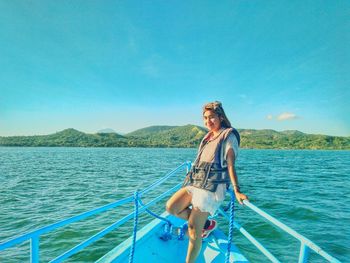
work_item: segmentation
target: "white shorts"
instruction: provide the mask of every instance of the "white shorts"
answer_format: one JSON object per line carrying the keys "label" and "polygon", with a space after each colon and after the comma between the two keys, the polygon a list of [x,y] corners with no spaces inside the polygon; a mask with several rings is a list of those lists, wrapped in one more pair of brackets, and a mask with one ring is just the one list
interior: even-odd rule
{"label": "white shorts", "polygon": [[212,192],[192,186],[186,186],[185,189],[186,189],[188,193],[192,195],[192,202],[191,202],[193,207],[198,209],[203,212],[208,212],[212,217],[225,199],[226,188],[226,184],[219,184],[217,188],[216,192]]}

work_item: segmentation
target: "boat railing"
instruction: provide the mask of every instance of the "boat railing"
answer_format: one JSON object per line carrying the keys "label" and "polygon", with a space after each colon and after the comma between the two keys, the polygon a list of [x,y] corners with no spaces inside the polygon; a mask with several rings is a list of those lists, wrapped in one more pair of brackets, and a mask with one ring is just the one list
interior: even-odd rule
{"label": "boat railing", "polygon": [[[253,204],[248,200],[244,200],[243,203],[252,210],[271,223],[300,241],[301,245],[300,246],[298,263],[306,263],[309,257],[310,249],[324,258],[328,261],[334,263],[341,263],[338,259],[334,258],[313,242],[297,232],[291,228],[267,213]],[[269,251],[255,238],[235,220],[234,223],[234,227],[237,229],[253,244],[272,262],[279,263],[280,261]],[[229,221],[229,216],[221,206],[218,211],[218,213],[224,216]],[[232,191],[230,188],[229,190],[232,195]]]}
{"label": "boat railing", "polygon": [[[40,246],[40,237],[52,231],[70,224],[107,211],[125,204],[134,202],[135,198],[133,194],[127,197],[117,201],[83,213],[41,228],[0,243],[0,251],[13,247],[29,240],[30,242],[30,256],[31,262],[39,262]],[[326,259],[330,262],[339,263],[340,261],[331,256],[311,241],[298,233],[275,218],[254,205],[247,200],[244,200],[244,204],[258,214],[270,222],[299,240],[301,243],[299,255],[299,263],[303,263],[307,262],[310,249],[314,251]],[[79,244],[50,261],[51,262],[61,262],[80,251],[118,227],[122,225],[135,216],[135,212],[132,212]],[[235,220],[233,225],[237,229],[268,258],[273,262],[281,262],[270,252]],[[191,167],[191,162],[185,162],[146,188],[138,192],[138,198],[140,198],[178,172],[185,168],[188,171]],[[140,207],[137,214],[145,212],[148,208],[161,200],[181,187],[181,183],[176,185]],[[222,215],[228,220],[230,217],[221,206],[217,212]]]}
{"label": "boat railing", "polygon": [[[94,215],[100,214],[114,208],[118,207],[127,203],[134,203],[134,196],[131,195],[127,197],[117,201],[83,213],[47,226],[38,229],[11,239],[0,244],[0,251],[13,247],[29,240],[30,242],[30,256],[31,262],[35,263],[39,262],[40,248],[40,236],[48,233],[54,230],[85,219]],[[134,217],[135,213],[132,212],[111,225],[62,254],[49,262],[60,262],[77,253],[83,249],[104,236],[113,230],[122,225]],[[191,166],[191,162],[185,162],[146,188],[139,192],[139,198],[159,185],[175,174],[183,169],[189,170]],[[141,207],[138,211],[138,215],[143,212],[158,201],[180,188],[181,184],[176,185]]]}

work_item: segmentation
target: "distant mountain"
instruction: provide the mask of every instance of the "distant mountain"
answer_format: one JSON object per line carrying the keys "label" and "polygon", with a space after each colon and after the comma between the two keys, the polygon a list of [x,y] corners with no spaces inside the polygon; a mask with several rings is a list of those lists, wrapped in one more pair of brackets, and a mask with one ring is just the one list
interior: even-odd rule
{"label": "distant mountain", "polygon": [[[89,134],[73,129],[67,129],[50,135],[32,136],[22,136],[0,137],[0,146],[57,146],[80,147],[186,147],[198,147],[201,140],[207,132],[205,128],[194,125],[186,125],[184,126],[154,126],[143,128],[127,134],[125,136],[115,133],[109,133],[99,132],[95,134]],[[267,129],[263,130],[245,129],[238,129],[241,136],[241,148],[272,149],[350,149],[350,137],[345,137],[321,135],[307,134],[293,130],[280,132]]]}

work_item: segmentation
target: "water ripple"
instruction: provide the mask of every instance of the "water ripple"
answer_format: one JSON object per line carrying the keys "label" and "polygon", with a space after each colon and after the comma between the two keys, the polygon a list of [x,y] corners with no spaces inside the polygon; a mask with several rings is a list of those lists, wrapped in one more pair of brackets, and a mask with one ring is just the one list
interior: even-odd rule
{"label": "water ripple", "polygon": [[[194,159],[196,149],[154,149],[132,148],[11,148],[1,147],[0,152],[0,198],[1,202],[0,219],[0,240],[5,240],[19,233],[23,233],[111,202],[130,195],[137,189],[142,189],[174,168],[185,161]],[[301,233],[344,262],[350,257],[349,249],[343,244],[349,244],[350,209],[349,205],[350,197],[350,151],[300,151],[278,150],[241,150],[236,166],[242,190],[249,195],[251,201]],[[43,237],[41,244],[43,261],[48,261],[106,227],[131,211],[129,205],[120,208],[61,229]],[[298,251],[299,245],[294,239],[268,224],[247,208],[236,207],[236,218],[245,228],[262,242],[283,262],[291,262],[298,259],[296,254],[290,251]],[[89,262],[94,261],[130,235],[132,225],[128,224],[109,234],[104,238],[71,258],[68,262]],[[0,262],[20,262],[28,260],[28,246],[24,245],[0,253]],[[252,262],[265,262],[245,238],[235,233],[235,241]],[[162,188],[151,193],[144,201],[156,196],[162,191],[182,181],[185,173],[181,173],[164,184]],[[164,210],[164,202],[153,210],[159,213]],[[145,224],[149,218],[146,216],[141,218],[141,224]],[[312,262],[322,262],[319,258],[312,256]],[[225,222],[220,219],[220,223],[226,232]]]}

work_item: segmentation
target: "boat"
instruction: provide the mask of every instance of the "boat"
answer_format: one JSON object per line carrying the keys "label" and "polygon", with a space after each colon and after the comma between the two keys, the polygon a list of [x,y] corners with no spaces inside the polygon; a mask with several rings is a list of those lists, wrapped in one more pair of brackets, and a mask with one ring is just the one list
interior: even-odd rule
{"label": "boat", "polygon": [[[17,246],[29,240],[30,244],[30,262],[40,262],[40,237],[58,229],[112,209],[116,209],[122,205],[130,203],[133,209],[129,214],[119,219],[111,225],[55,258],[49,262],[61,262],[81,251],[107,234],[133,219],[134,223],[133,230],[129,237],[95,262],[102,263],[110,262],[121,263],[129,262],[129,263],[152,262],[162,263],[185,262],[188,240],[186,233],[186,222],[167,213],[166,211],[159,215],[151,211],[151,207],[176,191],[181,187],[181,183],[176,185],[145,204],[141,200],[146,194],[180,172],[187,171],[191,168],[191,162],[185,162],[144,189],[135,191],[135,194],[111,203],[43,227],[10,239],[0,243],[0,251]],[[234,219],[234,193],[231,190],[227,191],[231,198],[228,210],[221,206],[213,217],[223,216],[229,223],[229,230],[227,236],[221,228],[215,229],[203,242],[201,251],[196,261],[197,263],[222,262],[244,263],[249,261],[232,241],[232,235],[234,227],[242,234],[266,257],[266,261],[281,262],[260,242]],[[245,207],[252,210],[269,222],[297,239],[300,243],[300,247],[298,259],[298,263],[306,263],[311,250],[329,262],[339,263],[340,261],[329,254],[313,242],[297,232],[274,217],[256,206],[248,200],[244,200]],[[138,224],[138,218],[143,213],[148,213],[154,218],[139,230]]]}

